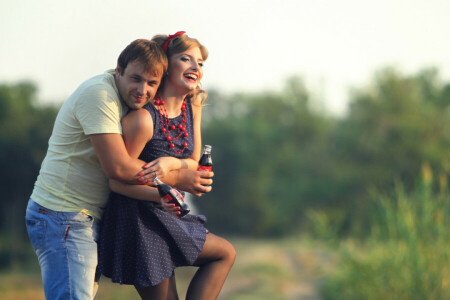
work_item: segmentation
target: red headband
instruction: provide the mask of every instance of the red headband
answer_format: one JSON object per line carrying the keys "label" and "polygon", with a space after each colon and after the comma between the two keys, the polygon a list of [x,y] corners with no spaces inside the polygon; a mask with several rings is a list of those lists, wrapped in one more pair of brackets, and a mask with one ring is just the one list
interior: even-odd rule
{"label": "red headband", "polygon": [[172,35],[169,35],[168,39],[167,40],[162,47],[165,52],[167,53],[168,43],[173,39],[181,35],[185,34],[185,31],[179,31]]}

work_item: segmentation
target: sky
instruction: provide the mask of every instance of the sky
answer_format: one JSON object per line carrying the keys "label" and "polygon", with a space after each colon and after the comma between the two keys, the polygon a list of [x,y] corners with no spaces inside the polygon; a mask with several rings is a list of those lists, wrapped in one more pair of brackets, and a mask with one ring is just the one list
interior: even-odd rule
{"label": "sky", "polygon": [[426,67],[438,67],[443,80],[450,81],[450,1],[420,0],[340,0],[278,0],[230,0],[224,1],[202,0],[197,1],[153,0],[102,1],[96,0],[0,0],[0,83],[14,83],[21,80],[30,80],[38,84],[38,101],[60,103],[84,80],[115,67],[118,55],[132,41],[139,38],[150,38],[157,34],[170,34],[180,30],[197,39],[208,48],[210,54],[204,68],[203,89],[214,89],[224,93],[280,91],[289,77],[302,76],[309,90],[320,92],[326,111],[338,114],[345,112],[350,88],[368,85],[376,71],[391,65],[406,74],[412,74]]}

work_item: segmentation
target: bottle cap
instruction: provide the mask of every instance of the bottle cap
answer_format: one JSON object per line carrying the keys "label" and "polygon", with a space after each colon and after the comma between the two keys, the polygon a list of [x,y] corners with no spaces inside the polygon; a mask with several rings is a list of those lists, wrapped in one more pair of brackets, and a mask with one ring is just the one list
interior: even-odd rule
{"label": "bottle cap", "polygon": [[156,175],[153,181],[153,184],[156,185],[161,185],[163,183]]}

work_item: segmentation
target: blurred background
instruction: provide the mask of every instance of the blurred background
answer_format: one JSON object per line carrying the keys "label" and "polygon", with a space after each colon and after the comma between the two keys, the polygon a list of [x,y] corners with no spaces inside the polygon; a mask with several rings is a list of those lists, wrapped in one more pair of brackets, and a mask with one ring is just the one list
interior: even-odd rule
{"label": "blurred background", "polygon": [[[208,229],[231,240],[237,250],[237,259],[219,299],[450,299],[450,199],[448,190],[450,171],[450,30],[450,1],[401,1],[259,1],[138,1],[0,1],[0,10],[0,299],[44,299],[37,260],[27,237],[24,219],[26,205],[45,153],[56,115],[61,104],[82,81],[114,67],[120,51],[134,39],[184,30],[192,37],[198,38],[210,51],[202,84],[209,94],[203,114],[203,142],[212,145],[215,176],[213,192],[192,201],[198,211],[208,217]],[[98,299],[139,299],[133,288],[112,284],[105,277],[101,283]],[[181,300],[193,270],[182,268],[177,273]]]}

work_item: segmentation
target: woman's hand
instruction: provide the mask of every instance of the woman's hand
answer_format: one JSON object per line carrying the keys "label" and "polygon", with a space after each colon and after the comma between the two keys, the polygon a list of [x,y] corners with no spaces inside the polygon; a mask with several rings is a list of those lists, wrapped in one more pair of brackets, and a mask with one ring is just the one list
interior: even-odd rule
{"label": "woman's hand", "polygon": [[184,170],[179,170],[179,175],[180,179],[176,187],[180,190],[190,193],[198,197],[202,196],[204,193],[208,193],[212,190],[212,186],[214,173],[207,171],[195,171],[187,169],[182,169]]}
{"label": "woman's hand", "polygon": [[170,200],[162,198],[161,199],[161,204],[166,211],[171,214],[177,217],[181,214],[180,211],[181,208],[172,203],[169,202]]}
{"label": "woman's hand", "polygon": [[163,179],[170,171],[179,169],[182,164],[180,160],[174,157],[161,157],[151,162],[150,162],[144,166],[145,171],[141,172],[141,174],[150,174],[145,178],[147,182],[152,182],[157,175],[159,179]]}

